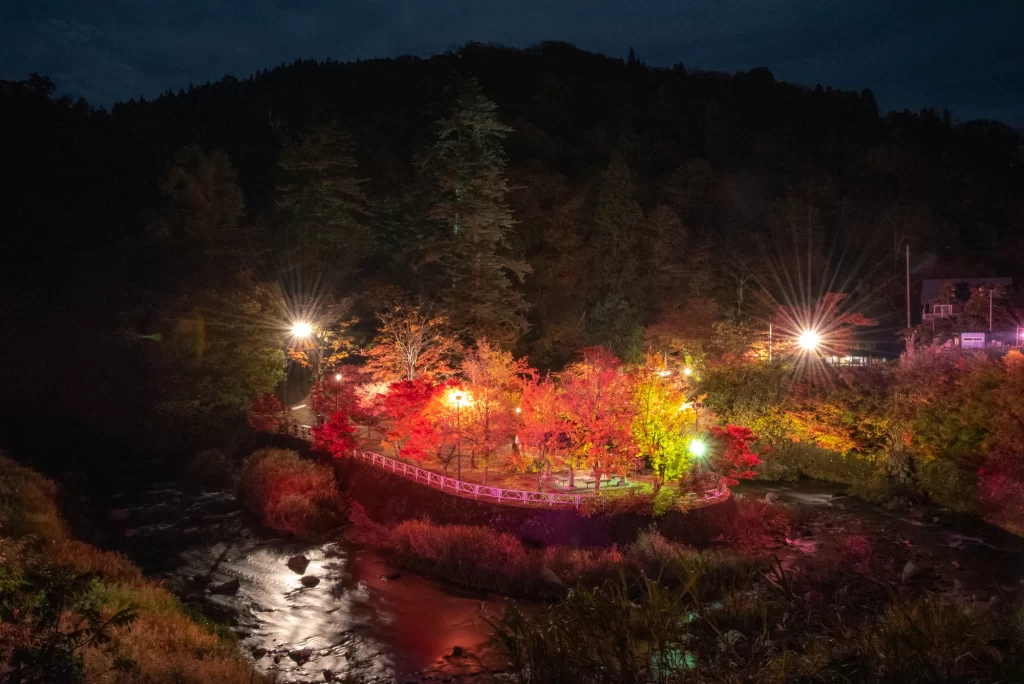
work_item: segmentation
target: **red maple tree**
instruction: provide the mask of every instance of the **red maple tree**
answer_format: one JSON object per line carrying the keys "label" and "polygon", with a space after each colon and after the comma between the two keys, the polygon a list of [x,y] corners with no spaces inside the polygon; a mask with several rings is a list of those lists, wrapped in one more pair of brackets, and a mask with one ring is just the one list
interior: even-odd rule
{"label": "red maple tree", "polygon": [[330,416],[329,420],[325,423],[312,428],[312,449],[326,451],[337,458],[347,455],[355,448],[356,444],[353,436],[356,429],[350,422],[348,414],[343,410],[339,410]]}
{"label": "red maple tree", "polygon": [[753,469],[761,462],[758,453],[751,450],[750,445],[756,440],[756,436],[749,428],[730,424],[724,427],[712,427],[710,432],[714,445],[709,451],[708,464],[710,468],[721,476],[730,479],[751,479],[755,473]]}
{"label": "red maple tree", "polygon": [[392,383],[386,392],[381,395],[379,403],[380,412],[386,422],[383,443],[391,447],[396,454],[421,460],[426,457],[423,445],[431,430],[425,414],[425,408],[437,391],[437,387],[429,380],[422,377],[412,381],[406,380]]}
{"label": "red maple tree", "polygon": [[291,420],[290,411],[283,412],[280,398],[272,393],[266,393],[257,397],[252,401],[248,415],[248,423],[253,430],[264,432],[286,432]]}

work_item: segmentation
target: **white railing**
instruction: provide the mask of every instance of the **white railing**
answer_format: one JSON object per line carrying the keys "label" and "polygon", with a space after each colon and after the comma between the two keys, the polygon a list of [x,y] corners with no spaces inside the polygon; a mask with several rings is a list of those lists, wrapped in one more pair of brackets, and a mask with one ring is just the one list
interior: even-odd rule
{"label": "white railing", "polygon": [[[356,449],[352,451],[354,458],[368,462],[375,466],[464,498],[481,499],[508,505],[535,507],[544,506],[551,508],[571,508],[578,509],[584,500],[601,498],[600,494],[559,493],[505,489],[498,487],[465,482],[375,453]],[[705,491],[703,495],[691,502],[694,508],[713,503],[727,496],[730,490],[720,478],[714,489]]]}

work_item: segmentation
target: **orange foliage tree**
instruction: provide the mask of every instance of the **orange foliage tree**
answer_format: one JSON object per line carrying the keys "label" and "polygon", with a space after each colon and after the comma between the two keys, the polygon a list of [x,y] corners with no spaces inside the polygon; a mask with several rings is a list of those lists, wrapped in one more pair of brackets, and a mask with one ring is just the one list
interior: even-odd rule
{"label": "orange foliage tree", "polygon": [[462,352],[461,346],[450,329],[446,317],[434,313],[427,304],[393,303],[378,314],[378,332],[371,346],[363,352],[367,359],[367,369],[373,376],[375,380],[391,382],[405,379],[411,381],[423,376],[436,381],[450,377],[454,374],[454,361]]}
{"label": "orange foliage tree", "polygon": [[620,361],[604,348],[584,349],[584,358],[566,369],[560,376],[562,390],[561,413],[567,427],[567,436],[570,447],[563,453],[563,463],[570,468],[570,487],[577,468],[590,468],[595,479],[595,491],[599,491],[601,474],[612,472],[624,472],[637,466],[638,455],[632,432],[633,410],[633,378],[622,371]]}
{"label": "orange foliage tree", "polygon": [[467,401],[461,408],[460,425],[460,436],[470,451],[473,468],[479,461],[483,468],[483,483],[486,484],[489,465],[492,459],[502,447],[511,446],[515,434],[518,421],[516,409],[520,407],[524,380],[533,376],[535,371],[529,367],[525,359],[515,359],[511,353],[491,345],[482,338],[463,360],[462,371],[466,379]]}
{"label": "orange foliage tree", "polygon": [[561,403],[562,399],[560,389],[551,378],[538,379],[533,377],[523,385],[519,428],[517,433],[521,441],[519,448],[512,452],[512,463],[520,472],[536,472],[538,476],[538,490],[540,490],[542,478],[550,473],[552,462],[568,448],[568,428],[561,413]]}

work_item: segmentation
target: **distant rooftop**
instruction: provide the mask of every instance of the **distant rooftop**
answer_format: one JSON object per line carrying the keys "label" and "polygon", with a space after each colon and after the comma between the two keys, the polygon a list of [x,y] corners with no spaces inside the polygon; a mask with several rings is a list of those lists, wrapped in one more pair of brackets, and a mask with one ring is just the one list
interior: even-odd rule
{"label": "distant rooftop", "polygon": [[972,289],[983,285],[1006,286],[1013,286],[1013,279],[1009,277],[981,277],[979,278],[958,278],[936,279],[924,279],[921,292],[921,305],[926,304],[937,297],[942,288],[946,284],[965,284]]}

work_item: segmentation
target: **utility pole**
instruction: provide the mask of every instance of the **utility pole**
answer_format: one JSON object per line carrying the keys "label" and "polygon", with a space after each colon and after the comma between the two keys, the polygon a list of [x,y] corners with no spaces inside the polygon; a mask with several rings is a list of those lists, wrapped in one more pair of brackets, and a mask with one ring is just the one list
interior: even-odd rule
{"label": "utility pole", "polygon": [[989,289],[989,331],[991,334],[993,327],[993,289],[991,286]]}
{"label": "utility pole", "polygon": [[906,303],[907,325],[908,330],[912,327],[911,316],[911,305],[910,282],[910,260],[909,243],[906,247]]}

